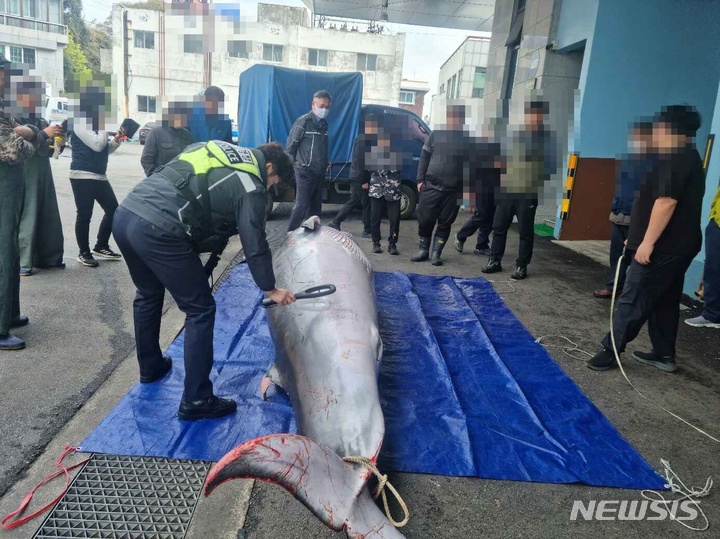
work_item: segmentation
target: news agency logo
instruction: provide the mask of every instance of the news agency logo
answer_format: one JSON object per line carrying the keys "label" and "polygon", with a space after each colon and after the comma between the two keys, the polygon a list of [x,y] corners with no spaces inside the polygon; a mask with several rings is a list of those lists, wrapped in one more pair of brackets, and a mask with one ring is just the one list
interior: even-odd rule
{"label": "news agency logo", "polygon": [[597,520],[602,521],[638,521],[642,520],[653,521],[675,520],[679,522],[691,522],[697,520],[701,513],[699,506],[700,502],[686,499],[673,501],[647,500],[591,500],[586,503],[579,500],[574,501],[570,517],[570,521],[576,521],[580,517],[587,521]]}

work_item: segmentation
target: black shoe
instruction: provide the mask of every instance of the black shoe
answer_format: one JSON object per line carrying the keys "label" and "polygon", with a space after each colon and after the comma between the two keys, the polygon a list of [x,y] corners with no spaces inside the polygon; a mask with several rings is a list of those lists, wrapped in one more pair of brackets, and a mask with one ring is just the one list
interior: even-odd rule
{"label": "black shoe", "polygon": [[371,236],[371,232],[369,231],[363,231],[362,236],[362,238],[370,238]]}
{"label": "black shoe", "polygon": [[99,263],[94,259],[93,255],[89,251],[84,253],[80,253],[77,259],[81,264],[87,267],[98,267]]}
{"label": "black shoe", "polygon": [[372,252],[375,253],[381,253],[383,252],[381,246],[382,245],[378,242],[374,242],[373,244],[373,248]]}
{"label": "black shoe", "polygon": [[460,240],[456,234],[454,238],[454,246],[459,253],[463,253],[464,247],[465,240]]}
{"label": "black shoe", "polygon": [[11,334],[7,334],[5,335],[0,335],[0,351],[5,351],[20,350],[25,348],[25,342],[21,339]]}
{"label": "black shoe", "polygon": [[340,224],[335,222],[336,221],[331,221],[327,226],[334,229],[339,231],[340,229]]}
{"label": "black shoe", "polygon": [[29,323],[29,317],[20,315],[11,321],[10,326],[10,328],[17,328],[27,326]]}
{"label": "black shoe", "polygon": [[617,367],[617,363],[613,352],[610,350],[603,349],[587,362],[587,367],[593,370],[600,371],[605,371]]}
{"label": "black shoe", "polygon": [[502,271],[501,260],[495,260],[491,258],[486,266],[481,269],[482,273],[490,274],[500,272]]}
{"label": "black shoe", "polygon": [[397,249],[396,244],[389,244],[388,251],[389,254],[392,255],[399,255],[399,253]]}
{"label": "black shoe", "polygon": [[492,253],[491,249],[489,247],[485,247],[481,248],[477,246],[474,250],[474,254],[479,255],[491,255]]}
{"label": "black shoe", "polygon": [[140,379],[140,383],[152,383],[163,378],[171,370],[172,366],[172,360],[168,355],[163,355],[161,367],[154,372],[144,375],[141,374]]}
{"label": "black shoe", "polygon": [[66,266],[65,262],[61,261],[53,264],[38,264],[35,266],[39,269],[64,269]]}
{"label": "black shoe", "polygon": [[419,262],[428,260],[429,256],[430,238],[425,238],[421,237],[419,240],[419,250],[417,255],[411,258],[411,262]]}
{"label": "black shoe", "polygon": [[222,417],[234,413],[237,409],[237,405],[234,400],[221,398],[214,396],[197,401],[182,401],[179,408],[178,417],[182,420],[196,420]]}
{"label": "black shoe", "polygon": [[112,260],[122,260],[122,255],[113,251],[109,248],[101,248],[95,247],[92,252],[101,259]]}
{"label": "black shoe", "polygon": [[665,372],[676,372],[678,368],[673,357],[664,357],[656,355],[654,352],[633,352],[632,356],[636,361],[653,366]]}
{"label": "black shoe", "polygon": [[515,280],[521,280],[526,278],[527,276],[527,267],[519,266],[518,266],[515,271],[511,274],[511,278]]}
{"label": "black shoe", "polygon": [[442,266],[443,262],[440,258],[443,250],[447,240],[440,239],[436,236],[434,239],[432,252],[431,263],[434,266]]}

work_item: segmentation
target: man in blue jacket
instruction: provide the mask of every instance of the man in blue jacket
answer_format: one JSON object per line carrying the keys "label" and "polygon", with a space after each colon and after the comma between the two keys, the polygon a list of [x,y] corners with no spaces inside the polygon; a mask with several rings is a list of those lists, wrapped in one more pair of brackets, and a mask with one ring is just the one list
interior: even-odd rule
{"label": "man in blue jacket", "polygon": [[226,142],[232,143],[232,123],[230,119],[222,110],[225,96],[223,90],[215,86],[209,86],[204,93],[204,107],[198,107],[194,109],[188,128],[192,134],[195,142],[207,142],[213,140],[220,140]]}
{"label": "man in blue jacket", "polygon": [[[610,218],[612,225],[610,252],[610,275],[605,287],[594,292],[595,298],[611,298],[613,289],[617,265],[622,256],[630,225],[631,211],[635,194],[643,180],[652,169],[653,161],[649,154],[652,137],[653,122],[636,122],[633,127],[630,134],[630,154],[623,160],[618,174],[616,178],[616,194],[612,204]],[[623,290],[628,262],[624,258],[621,263],[620,273],[617,286],[618,297]]]}

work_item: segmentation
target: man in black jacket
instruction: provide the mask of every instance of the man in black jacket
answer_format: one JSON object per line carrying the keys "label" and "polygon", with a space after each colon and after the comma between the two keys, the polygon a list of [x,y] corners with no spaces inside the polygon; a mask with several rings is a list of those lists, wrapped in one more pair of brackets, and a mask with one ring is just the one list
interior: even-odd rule
{"label": "man in black jacket", "polygon": [[271,253],[265,235],[265,201],[267,187],[281,181],[292,182],[293,174],[292,162],[279,143],[265,144],[256,149],[241,148],[222,141],[192,144],[175,159],[138,184],[122,203],[115,214],[114,232],[117,243],[124,256],[137,291],[134,307],[135,335],[141,382],[150,383],[163,378],[172,367],[171,358],[162,355],[158,342],[164,294],[168,290],[186,316],[184,349],[185,389],[178,416],[187,420],[224,416],[237,410],[235,401],[216,397],[209,377],[213,362],[213,333],[215,314],[215,303],[198,252],[221,253],[231,235],[239,232],[245,254],[253,279],[269,298],[283,306],[296,300],[291,292],[276,288]]}
{"label": "man in black jacket", "polygon": [[364,122],[364,133],[359,134],[354,141],[351,166],[349,178],[351,182],[350,198],[339,211],[330,226],[339,230],[342,223],[359,203],[361,204],[363,225],[363,237],[370,237],[370,229],[369,179],[370,174],[365,165],[365,156],[376,142],[379,128],[379,123],[377,117],[373,115],[367,115]]}
{"label": "man in black jacket", "polygon": [[328,125],[325,119],[329,111],[331,103],[331,95],[325,91],[318,91],[313,95],[312,110],[296,120],[289,134],[286,146],[288,152],[295,162],[296,186],[295,204],[289,221],[288,230],[292,231],[299,227],[304,220],[313,215],[320,215],[322,207],[322,186],[328,166]]}
{"label": "man in black jacket", "polygon": [[187,128],[190,110],[190,105],[183,103],[170,103],[166,114],[162,121],[162,125],[153,128],[148,134],[141,158],[141,164],[147,176],[150,176],[157,167],[167,164],[184,150],[188,146],[194,142],[193,136]]}
{"label": "man in black jacket", "polygon": [[420,196],[417,210],[418,218],[419,252],[411,261],[416,262],[428,260],[432,234],[435,229],[435,235],[432,247],[432,264],[436,266],[443,265],[440,257],[450,234],[451,227],[457,216],[459,209],[458,201],[463,192],[464,184],[468,186],[470,163],[470,137],[463,129],[465,118],[465,107],[461,105],[449,105],[447,115],[447,129],[433,131],[428,138],[421,153],[417,179]]}

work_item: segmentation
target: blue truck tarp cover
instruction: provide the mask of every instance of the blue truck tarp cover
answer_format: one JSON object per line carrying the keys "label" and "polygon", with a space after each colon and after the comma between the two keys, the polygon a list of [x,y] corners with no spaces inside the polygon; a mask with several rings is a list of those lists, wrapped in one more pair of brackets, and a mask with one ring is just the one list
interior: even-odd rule
{"label": "blue truck tarp cover", "polygon": [[319,90],[327,90],[333,98],[330,112],[327,118],[329,125],[329,162],[347,162],[351,160],[353,142],[357,134],[362,102],[363,82],[362,73],[332,73],[308,71],[263,65],[256,65],[241,73],[238,110],[238,146],[254,147],[269,141],[278,141],[284,145],[295,119],[310,111],[313,94]]}

